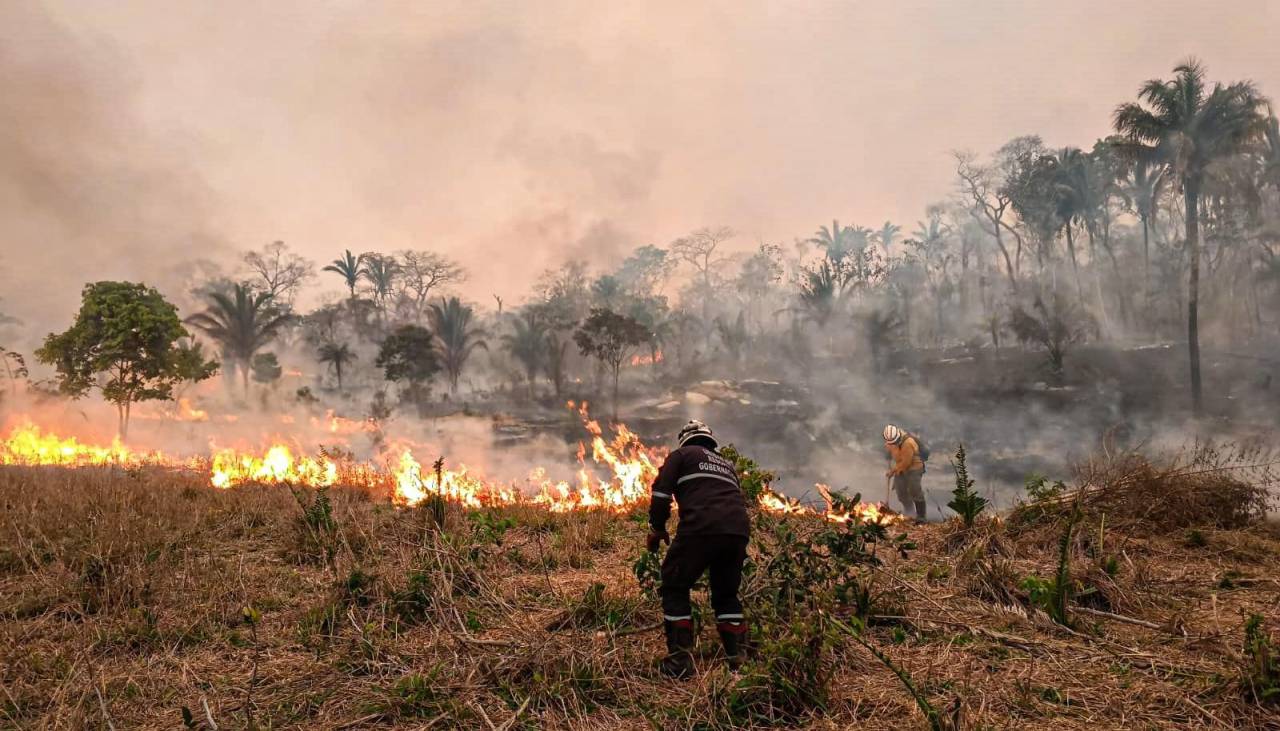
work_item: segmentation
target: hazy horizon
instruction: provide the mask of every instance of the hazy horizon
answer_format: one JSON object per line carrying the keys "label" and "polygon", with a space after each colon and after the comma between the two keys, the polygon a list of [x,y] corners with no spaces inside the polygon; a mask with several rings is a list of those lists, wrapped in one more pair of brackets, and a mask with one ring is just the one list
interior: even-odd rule
{"label": "hazy horizon", "polygon": [[[987,153],[1015,135],[1040,134],[1049,146],[1087,146],[1108,132],[1113,107],[1191,54],[1203,59],[1213,80],[1253,79],[1265,95],[1280,95],[1280,4],[1236,2],[1231,13],[1207,11],[1202,3],[987,3],[961,8],[949,3],[647,4],[642,8],[575,4],[291,2],[175,5],[148,0],[102,3],[10,1],[0,6],[0,235],[0,309],[26,321],[25,338],[70,319],[85,281],[173,279],[175,267],[202,258],[232,265],[240,252],[279,239],[321,264],[349,250],[431,249],[457,257],[472,273],[468,297],[487,305],[493,292],[512,302],[526,294],[538,271],[575,257],[610,266],[639,244],[663,244],[701,225],[729,225],[739,231],[737,246],[792,240],[833,219],[875,227],[887,219],[911,228],[928,204],[952,193],[953,148]],[[328,275],[312,286],[341,290]]]}

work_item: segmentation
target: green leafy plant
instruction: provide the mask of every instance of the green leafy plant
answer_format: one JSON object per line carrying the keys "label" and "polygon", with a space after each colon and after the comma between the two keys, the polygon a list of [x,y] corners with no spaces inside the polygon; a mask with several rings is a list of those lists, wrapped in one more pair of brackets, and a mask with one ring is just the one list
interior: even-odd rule
{"label": "green leafy plant", "polygon": [[632,566],[632,571],[638,582],[642,596],[651,599],[657,598],[661,580],[661,554],[642,549]]}
{"label": "green leafy plant", "polygon": [[1247,697],[1257,704],[1275,705],[1280,704],[1280,656],[1264,628],[1262,616],[1251,613],[1246,622],[1243,652],[1245,662],[1242,681]]}
{"label": "green leafy plant", "polygon": [[296,523],[299,541],[299,554],[305,558],[318,559],[329,564],[333,563],[337,555],[340,542],[340,534],[327,488],[322,487],[315,490],[309,499],[305,490],[292,488],[290,489],[302,512]]}
{"label": "green leafy plant", "polygon": [[1070,551],[1075,529],[1082,516],[1078,504],[1074,509],[1059,543],[1059,555],[1054,577],[1048,580],[1035,576],[1025,578],[1019,586],[1028,592],[1030,603],[1046,612],[1054,621],[1065,626],[1071,625],[1068,609],[1068,602],[1072,593],[1072,582],[1070,574]]}
{"label": "green leafy plant", "polygon": [[553,631],[568,629],[615,629],[632,624],[639,615],[642,608],[637,600],[610,596],[606,594],[604,584],[597,582],[587,588],[579,599],[575,600],[565,612],[548,624],[547,629]]}
{"label": "green leafy plant", "polygon": [[740,485],[749,505],[753,505],[757,503],[762,493],[769,489],[770,484],[777,478],[774,473],[762,468],[753,460],[740,453],[733,445],[726,445],[719,448],[719,453],[735,465],[739,478]]}
{"label": "green leafy plant", "polygon": [[953,497],[947,506],[959,515],[966,529],[972,528],[978,515],[986,508],[988,501],[973,490],[974,482],[967,474],[966,453],[962,443],[958,448],[952,463],[955,471],[955,478],[956,486],[952,493]]}
{"label": "green leafy plant", "polygon": [[821,614],[808,618],[798,618],[772,626],[769,632],[762,634],[763,641],[759,649],[759,660],[748,664],[730,689],[725,700],[729,717],[729,726],[770,725],[794,727],[806,716],[816,711],[822,712],[828,706],[834,670],[833,647],[837,638],[830,623]]}
{"label": "green leafy plant", "polygon": [[439,457],[433,464],[433,469],[436,479],[436,491],[430,493],[424,503],[424,510],[429,519],[430,523],[436,530],[440,530],[445,524],[447,504],[443,494],[443,471],[444,457]]}
{"label": "green leafy plant", "polygon": [[501,546],[506,533],[517,525],[516,519],[509,517],[501,516],[491,511],[476,511],[468,514],[467,519],[472,523],[472,538],[477,543],[495,546]]}
{"label": "green leafy plant", "polygon": [[1041,502],[1057,498],[1066,491],[1066,484],[1060,480],[1050,482],[1049,478],[1040,474],[1033,473],[1025,478],[1024,489],[1032,502]]}
{"label": "green leafy plant", "polygon": [[397,616],[404,622],[415,623],[423,620],[437,601],[438,583],[435,574],[423,568],[417,568],[409,572],[405,586],[392,594],[392,607]]}

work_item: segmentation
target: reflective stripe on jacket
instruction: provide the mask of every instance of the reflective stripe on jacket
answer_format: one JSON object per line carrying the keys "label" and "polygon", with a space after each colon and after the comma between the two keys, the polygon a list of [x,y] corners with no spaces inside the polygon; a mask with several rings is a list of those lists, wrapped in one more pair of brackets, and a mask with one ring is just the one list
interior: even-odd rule
{"label": "reflective stripe on jacket", "polygon": [[715,451],[699,445],[688,445],[669,453],[652,486],[649,524],[658,532],[665,532],[673,498],[679,510],[678,535],[749,535],[749,521],[745,499],[740,486],[734,465]]}

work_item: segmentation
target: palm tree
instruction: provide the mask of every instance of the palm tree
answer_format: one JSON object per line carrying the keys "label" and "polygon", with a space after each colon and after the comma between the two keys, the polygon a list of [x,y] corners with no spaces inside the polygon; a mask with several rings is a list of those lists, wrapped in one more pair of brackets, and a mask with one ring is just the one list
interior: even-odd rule
{"label": "palm tree", "polygon": [[386,302],[393,292],[399,274],[400,266],[395,257],[372,253],[361,254],[363,261],[363,267],[358,269],[357,276],[362,277],[368,281],[372,288],[373,298],[379,309],[380,314],[385,308]]}
{"label": "palm tree", "polygon": [[1076,220],[1085,218],[1087,205],[1087,186],[1083,173],[1083,153],[1079,148],[1064,147],[1054,156],[1047,156],[1045,160],[1054,189],[1054,207],[1058,222],[1065,231],[1067,247],[1079,298],[1083,300],[1083,290],[1079,272],[1078,258],[1073,233]]}
{"label": "palm tree", "polygon": [[862,316],[863,323],[872,359],[873,372],[878,373],[883,372],[883,361],[882,354],[892,347],[893,342],[903,327],[903,321],[891,307],[873,307]]}
{"label": "palm tree", "polygon": [[1191,58],[1174,68],[1174,78],[1168,81],[1157,79],[1146,81],[1139,90],[1139,102],[1122,103],[1114,112],[1114,128],[1126,138],[1130,153],[1158,156],[1165,166],[1170,177],[1181,186],[1184,200],[1186,241],[1189,265],[1188,302],[1188,341],[1193,409],[1197,417],[1202,411],[1202,390],[1198,323],[1200,256],[1199,207],[1201,192],[1209,166],[1214,161],[1236,153],[1251,140],[1264,135],[1265,118],[1259,110],[1264,101],[1251,82],[1243,81],[1224,86],[1220,83],[1207,90],[1203,65]]}
{"label": "palm tree", "polygon": [[462,304],[457,297],[441,298],[441,304],[431,304],[428,314],[433,330],[436,334],[441,352],[443,363],[450,379],[451,393],[456,395],[458,379],[465,363],[476,348],[488,349],[482,329],[472,326],[474,311],[472,307]]}
{"label": "palm tree", "polygon": [[837,220],[833,219],[831,227],[821,226],[814,236],[807,241],[824,250],[826,257],[838,265],[848,256],[852,249],[851,241],[853,229],[847,226],[842,227]]}
{"label": "palm tree", "polygon": [[1269,184],[1280,190],[1280,120],[1275,115],[1269,103],[1268,111],[1264,129],[1263,166],[1262,180],[1264,185]]}
{"label": "palm tree", "polygon": [[513,326],[512,332],[504,334],[501,338],[505,349],[524,366],[526,373],[530,399],[535,397],[535,381],[538,370],[542,368],[549,351],[545,339],[546,328],[533,311],[526,311],[521,316],[512,318]]}
{"label": "palm tree", "polygon": [[357,256],[353,255],[350,250],[345,250],[342,258],[336,259],[329,265],[324,267],[323,271],[335,272],[341,276],[349,290],[352,300],[356,295],[355,290],[364,268],[365,258],[364,254]]}
{"label": "palm tree", "polygon": [[271,295],[265,292],[256,292],[245,283],[235,284],[230,292],[209,292],[210,304],[208,310],[187,318],[187,323],[200,330],[220,345],[223,361],[230,366],[229,370],[239,369],[242,375],[244,394],[248,395],[251,361],[260,349],[276,338],[280,331],[294,319],[292,315],[276,306]]}
{"label": "palm tree", "polygon": [[804,271],[803,278],[799,284],[799,297],[801,308],[809,319],[824,330],[837,308],[844,293],[845,282],[841,272],[828,260],[822,260],[817,267]]}
{"label": "palm tree", "polygon": [[1143,156],[1135,161],[1124,184],[1124,192],[1138,216],[1142,226],[1143,238],[1144,282],[1144,301],[1149,307],[1150,301],[1150,229],[1154,221],[1158,203],[1165,177],[1165,169],[1158,160],[1147,156]]}
{"label": "palm tree", "polygon": [[885,252],[886,258],[890,255],[890,248],[901,229],[901,227],[886,220],[882,227],[873,234],[874,240],[881,245]]}
{"label": "palm tree", "polygon": [[329,342],[320,346],[317,357],[319,362],[327,364],[335,373],[338,389],[341,393],[343,370],[345,366],[356,359],[356,355],[346,343],[340,344]]}
{"label": "palm tree", "polygon": [[1108,320],[1101,285],[1101,274],[1099,270],[1095,232],[1098,227],[1104,204],[1100,167],[1091,155],[1077,148],[1068,147],[1061,150],[1050,165],[1054,177],[1058,214],[1067,232],[1068,247],[1072,262],[1078,297],[1083,301],[1083,292],[1072,233],[1072,221],[1077,218],[1088,237],[1090,260],[1093,264],[1099,312],[1105,325]]}

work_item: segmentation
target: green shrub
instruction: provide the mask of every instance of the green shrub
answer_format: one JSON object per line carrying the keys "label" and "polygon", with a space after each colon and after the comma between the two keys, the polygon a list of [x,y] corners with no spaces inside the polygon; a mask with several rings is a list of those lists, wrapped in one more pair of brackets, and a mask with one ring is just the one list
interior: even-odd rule
{"label": "green shrub", "polygon": [[1280,659],[1270,638],[1263,626],[1263,618],[1256,614],[1251,614],[1246,621],[1243,653],[1245,664],[1242,681],[1247,697],[1257,704],[1274,705],[1280,704]]}
{"label": "green shrub", "polygon": [[966,454],[962,443],[958,448],[952,463],[955,470],[955,480],[956,486],[952,493],[953,497],[947,506],[959,515],[966,529],[972,528],[977,517],[987,507],[988,501],[973,490],[974,481],[967,474]]}
{"label": "green shrub", "polygon": [[735,464],[739,477],[739,482],[749,505],[756,505],[761,495],[776,479],[776,474],[763,469],[753,460],[740,453],[733,445],[724,445],[719,450],[720,455]]}

